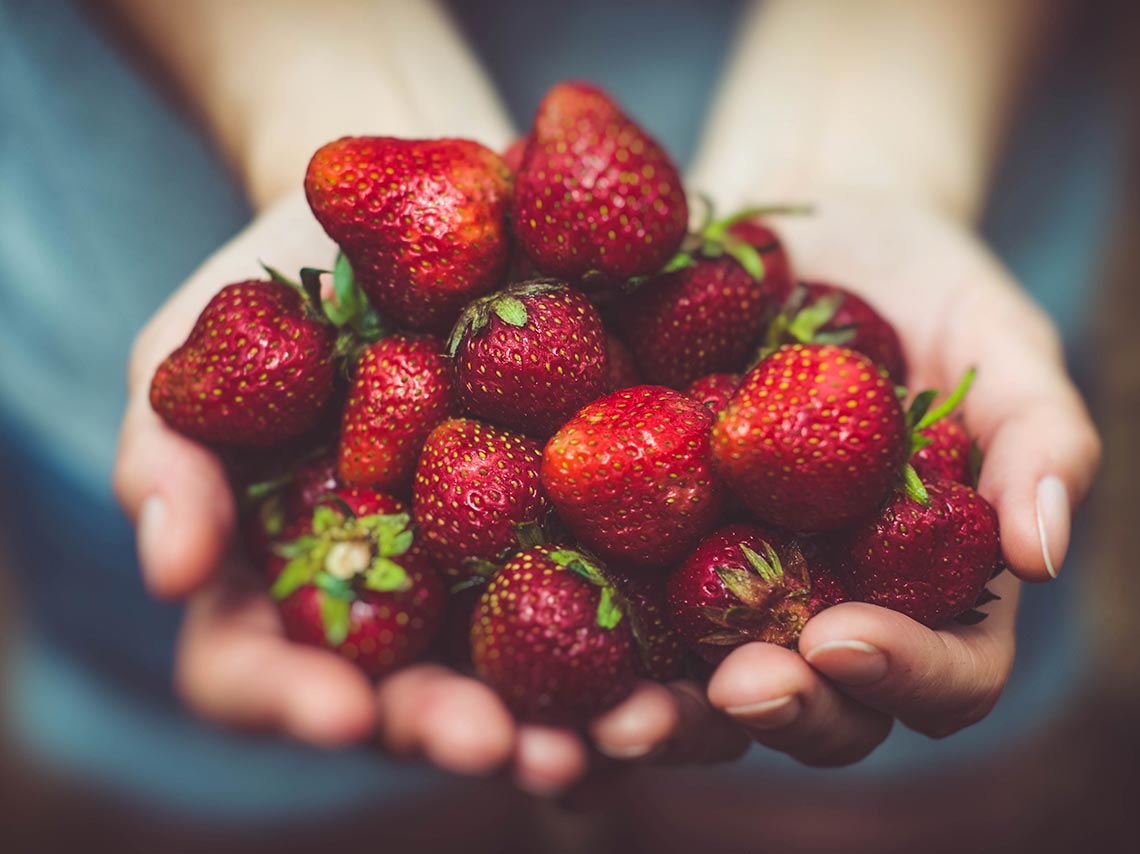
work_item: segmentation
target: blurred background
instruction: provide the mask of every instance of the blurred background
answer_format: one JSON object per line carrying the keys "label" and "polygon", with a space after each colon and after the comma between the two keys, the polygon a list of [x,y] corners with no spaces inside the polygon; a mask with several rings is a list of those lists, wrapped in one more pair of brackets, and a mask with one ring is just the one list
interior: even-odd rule
{"label": "blurred background", "polygon": [[[1126,849],[1140,828],[1135,808],[1140,793],[1140,646],[1138,642],[1140,465],[1136,426],[1140,419],[1140,194],[1140,25],[1130,2],[1075,4],[1068,28],[1018,115],[984,225],[986,238],[1061,326],[1070,360],[1106,443],[1106,466],[1074,532],[1073,548],[1060,582],[1026,591],[1021,620],[1052,637],[1048,646],[1023,647],[1006,697],[989,720],[938,744],[900,731],[873,758],[850,770],[810,771],[758,750],[733,769],[602,769],[597,781],[557,803],[527,799],[504,781],[465,781],[385,760],[368,749],[327,754],[270,739],[217,731],[180,710],[168,679],[179,610],[150,602],[139,583],[131,531],[111,499],[109,484],[129,340],[120,330],[137,328],[204,256],[239,228],[250,212],[194,124],[141,71],[138,60],[93,3],[0,1],[0,474],[5,480],[0,517],[0,846],[3,850],[274,851],[384,844],[385,850],[548,851],[893,851]],[[656,3],[648,39],[637,14],[586,1],[595,13],[511,0],[453,4],[519,125],[525,125],[544,89],[561,77],[590,77],[613,91],[684,162],[693,152],[701,120],[670,105],[705,102],[712,93],[739,9],[733,1]],[[105,214],[108,199],[120,208],[113,242],[85,246],[75,223]],[[147,191],[169,180],[177,163],[179,198]],[[670,45],[682,44],[691,62],[662,63]],[[57,243],[31,239],[29,228],[45,229],[63,238]],[[562,36],[540,45],[528,36],[537,30]]]}

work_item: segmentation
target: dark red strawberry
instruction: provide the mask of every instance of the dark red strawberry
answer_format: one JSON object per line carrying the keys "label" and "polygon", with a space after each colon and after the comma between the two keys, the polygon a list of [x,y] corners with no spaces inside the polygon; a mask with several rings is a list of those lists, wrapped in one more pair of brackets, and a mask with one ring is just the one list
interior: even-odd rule
{"label": "dark red strawberry", "polygon": [[743,378],[738,374],[719,373],[707,375],[698,379],[691,384],[685,392],[686,396],[706,406],[715,417],[723,410],[737,390]]}
{"label": "dark red strawberry", "polygon": [[605,332],[596,309],[584,294],[556,280],[546,279],[514,285],[471,303],[461,315],[448,345],[454,367],[455,385],[460,401],[471,415],[516,431],[546,439],[583,405],[604,393],[608,375]]}
{"label": "dark red strawberry", "polygon": [[664,580],[656,575],[652,577],[639,571],[624,571],[611,566],[607,571],[607,575],[619,593],[629,619],[637,651],[635,666],[639,675],[662,682],[678,678],[684,674],[686,667],[685,644],[669,622],[666,609]]}
{"label": "dark red strawberry", "polygon": [[452,419],[439,424],[428,437],[419,460],[414,487],[415,515],[422,542],[446,574],[462,577],[477,569],[479,562],[496,562],[516,548],[520,525],[541,522],[550,509],[540,485],[541,446],[527,437],[469,419]]}
{"label": "dark red strawberry", "polygon": [[338,472],[338,455],[334,452],[327,452],[311,458],[303,463],[295,472],[284,492],[285,510],[290,518],[309,517],[321,498],[343,487]]}
{"label": "dark red strawberry", "polygon": [[327,498],[317,505],[306,533],[277,549],[284,566],[276,573],[271,590],[279,605],[286,634],[291,640],[332,649],[357,663],[369,675],[377,678],[416,658],[429,647],[438,628],[444,597],[441,581],[425,552],[415,542],[407,512],[388,513],[403,507],[392,497],[363,490],[339,490],[333,499]]}
{"label": "dark red strawberry", "polygon": [[305,179],[306,195],[315,217],[348,258],[360,287],[383,316],[411,329],[443,333],[451,327],[461,308],[472,299],[500,285],[508,263],[509,243],[506,222],[510,201],[510,171],[496,154],[476,142],[460,139],[413,140],[384,137],[347,137],[324,145],[312,157]]}
{"label": "dark red strawberry", "polygon": [[940,478],[970,485],[973,479],[971,471],[971,441],[964,427],[955,419],[945,417],[920,432],[930,440],[930,444],[918,449],[911,458],[911,464],[923,482]]}
{"label": "dark red strawberry", "polygon": [[930,503],[923,505],[899,489],[879,512],[833,538],[832,548],[847,575],[847,581],[855,598],[900,612],[933,628],[974,607],[1000,559],[998,517],[992,506],[970,487],[941,478],[924,484]]}
{"label": "dark red strawberry", "polygon": [[868,356],[874,362],[885,369],[894,383],[900,385],[906,382],[906,364],[900,340],[894,327],[861,297],[838,286],[808,281],[798,286],[770,327],[763,353],[770,352],[783,344],[796,343],[828,343],[839,344]]}
{"label": "dark red strawberry", "polygon": [[481,576],[473,576],[462,582],[454,583],[448,594],[440,629],[435,646],[442,661],[449,666],[463,673],[472,670],[471,639],[471,625],[475,609],[489,579]]}
{"label": "dark red strawberry", "polygon": [[745,218],[732,220],[727,228],[727,233],[754,248],[759,254],[763,264],[763,277],[765,289],[778,304],[782,304],[790,295],[795,284],[795,279],[787,252],[775,231],[754,218]]}
{"label": "dark red strawberry", "polygon": [[798,544],[776,531],[758,526],[738,524],[724,527],[705,538],[669,576],[666,587],[666,604],[671,622],[693,651],[711,663],[721,662],[735,647],[755,640],[794,648],[805,622],[819,610],[813,603],[808,567]]}
{"label": "dark red strawberry", "polygon": [[673,390],[654,386],[639,386],[612,393],[586,406],[547,442],[542,461],[542,483],[566,528],[605,559],[636,567],[663,567],[683,556],[714,525],[723,505],[722,488],[713,473],[708,439],[713,419],[708,409]]}
{"label": "dark red strawberry", "polygon": [[345,483],[398,492],[406,488],[413,477],[420,448],[431,430],[455,411],[450,368],[440,341],[436,338],[395,335],[371,344],[361,354],[344,411],[339,452],[339,476]]}
{"label": "dark red strawberry", "polygon": [[642,384],[642,380],[634,363],[632,356],[623,341],[615,335],[607,333],[606,344],[609,370],[606,391],[611,392]]}
{"label": "dark red strawberry", "polygon": [[824,531],[847,525],[874,511],[895,483],[910,453],[907,421],[894,389],[867,357],[834,345],[795,345],[778,350],[751,369],[713,429],[712,446],[718,472],[757,517],[776,526],[799,531]]}
{"label": "dark red strawberry", "polygon": [[512,172],[517,172],[522,164],[529,138],[525,136],[516,139],[504,150],[501,156],[504,163]]}
{"label": "dark red strawberry", "polygon": [[621,700],[631,691],[636,679],[636,653],[629,620],[623,612],[614,589],[599,566],[579,552],[541,545],[516,555],[493,577],[479,601],[472,622],[471,639],[472,657],[476,673],[497,691],[519,717],[526,721],[580,727]]}
{"label": "dark red strawberry", "polygon": [[540,103],[520,168],[516,175],[512,222],[520,245],[542,273],[574,281],[590,288],[592,282],[611,284],[657,272],[678,250],[687,226],[688,212],[680,175],[665,151],[624,113],[605,92],[586,84],[570,82],[553,86]]}
{"label": "dark red strawberry", "polygon": [[199,441],[231,445],[264,446],[280,443],[303,434],[317,424],[334,389],[336,333],[299,290],[283,282],[253,280],[227,285],[209,301],[184,343],[160,364],[150,387],[150,405],[172,429]]}

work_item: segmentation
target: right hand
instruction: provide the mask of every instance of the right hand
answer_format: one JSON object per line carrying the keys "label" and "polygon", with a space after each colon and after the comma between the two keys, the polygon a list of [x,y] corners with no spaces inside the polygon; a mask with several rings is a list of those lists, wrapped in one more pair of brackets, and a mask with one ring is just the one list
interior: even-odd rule
{"label": "right hand", "polygon": [[[317,226],[299,192],[279,202],[218,251],[168,301],[136,338],[128,373],[129,400],[121,432],[115,475],[116,494],[137,529],[140,561],[147,588],[158,598],[187,601],[177,654],[175,686],[186,703],[205,718],[231,726],[276,731],[312,744],[333,746],[365,740],[375,733],[382,746],[397,755],[422,755],[445,770],[482,775],[510,763],[519,784],[535,792],[552,793],[567,788],[587,771],[590,749],[580,733],[517,723],[489,686],[436,664],[410,665],[373,686],[355,666],[329,651],[293,643],[285,639],[275,606],[231,545],[237,513],[223,466],[210,449],[169,429],[148,405],[149,382],[158,364],[184,340],[205,304],[226,283],[262,276],[259,259],[290,274],[302,267],[329,264],[336,249]],[[625,702],[599,718],[589,729],[594,748],[612,757],[630,759],[650,754],[685,761],[732,758],[744,750],[747,741],[736,726],[709,708],[700,690],[685,682],[668,686],[644,681]]]}

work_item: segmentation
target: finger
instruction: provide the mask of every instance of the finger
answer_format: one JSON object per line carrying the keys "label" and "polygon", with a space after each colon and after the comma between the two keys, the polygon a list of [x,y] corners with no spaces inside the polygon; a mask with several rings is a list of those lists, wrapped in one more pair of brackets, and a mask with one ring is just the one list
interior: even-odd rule
{"label": "finger", "polygon": [[988,618],[973,626],[955,624],[936,632],[894,611],[860,603],[848,603],[825,610],[810,621],[801,635],[799,647],[804,660],[858,701],[899,719],[907,726],[934,738],[949,735],[984,718],[996,703],[1008,678],[1014,655],[1014,619],[1019,581],[1005,573],[989,585],[1002,599],[987,606]]}
{"label": "finger", "polygon": [[405,668],[382,681],[377,690],[378,731],[381,744],[393,753],[403,756],[423,756],[444,770],[467,775],[482,775],[490,773],[508,762],[515,751],[516,728],[512,717],[491,689],[479,682],[441,666],[424,664]]}
{"label": "finger", "polygon": [[703,687],[689,680],[678,680],[667,685],[681,718],[676,730],[663,751],[654,758],[661,764],[713,763],[735,760],[744,754],[751,745],[751,738],[735,721],[710,705]]}
{"label": "finger", "polygon": [[646,680],[639,683],[632,693],[617,706],[603,714],[591,724],[589,731],[597,750],[612,759],[630,760],[644,757],[663,746],[666,741],[674,735],[681,721],[680,713],[673,693],[662,684]]}
{"label": "finger", "polygon": [[530,724],[525,724],[519,729],[514,768],[514,778],[517,785],[525,791],[541,797],[553,797],[564,792],[585,775],[589,764],[587,747],[581,736],[571,730]]}
{"label": "finger", "polygon": [[1045,581],[1057,575],[1068,549],[1072,511],[1086,496],[1101,460],[1101,444],[1086,407],[1067,376],[1059,337],[1050,321],[1032,301],[1010,284],[1006,289],[972,293],[954,304],[943,339],[959,343],[946,352],[947,372],[956,378],[972,364],[978,367],[978,376],[963,406],[967,425],[985,454],[979,489],[999,513],[1004,555],[1011,570],[1025,581]]}
{"label": "finger", "polygon": [[151,410],[144,397],[131,403],[124,421],[114,475],[114,490],[127,515],[136,523],[139,557],[148,590],[162,598],[180,598],[203,584],[219,564],[232,536],[236,512],[222,464],[208,449],[169,430]]}
{"label": "finger", "polygon": [[796,652],[769,644],[751,643],[734,650],[718,668],[708,686],[709,701],[749,731],[757,742],[790,755],[809,766],[836,766],[850,764],[865,757],[887,737],[891,727],[891,718],[854,701],[826,683]]}
{"label": "finger", "polygon": [[263,594],[227,589],[219,584],[196,595],[189,603],[179,640],[175,676],[177,690],[190,708],[205,718],[231,726],[281,731],[307,743],[329,746],[352,743],[369,737],[375,720],[371,689],[365,677],[355,666],[327,651],[292,643],[283,637],[275,609]]}

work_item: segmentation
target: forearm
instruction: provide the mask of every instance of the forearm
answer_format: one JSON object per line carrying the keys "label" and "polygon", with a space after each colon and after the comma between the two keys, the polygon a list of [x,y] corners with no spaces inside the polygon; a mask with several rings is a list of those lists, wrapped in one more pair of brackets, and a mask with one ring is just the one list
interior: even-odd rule
{"label": "forearm", "polygon": [[392,0],[277,0],[195,0],[175,4],[150,0],[112,0],[129,29],[160,62],[200,116],[244,184],[253,203],[260,209],[300,183],[309,157],[323,142],[347,134],[386,134],[415,137],[468,136],[495,148],[506,144],[511,135],[510,124],[484,72],[439,3]]}
{"label": "forearm", "polygon": [[883,193],[933,204],[966,221],[975,218],[982,203],[1004,128],[1002,123],[1026,70],[1050,27],[1054,5],[1023,0],[977,0],[916,2],[912,0],[770,0],[753,8],[742,25],[723,86],[714,106],[690,184],[728,205],[769,200],[810,199],[822,193]]}

